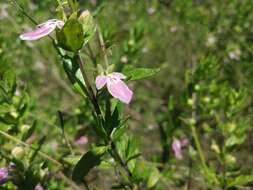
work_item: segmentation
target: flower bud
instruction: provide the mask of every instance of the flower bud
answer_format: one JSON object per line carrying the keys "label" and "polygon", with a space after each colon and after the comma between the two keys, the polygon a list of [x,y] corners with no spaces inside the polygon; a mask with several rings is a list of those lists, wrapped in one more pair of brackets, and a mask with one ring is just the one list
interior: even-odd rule
{"label": "flower bud", "polygon": [[22,146],[17,146],[12,150],[11,154],[15,157],[13,158],[19,159],[23,158],[23,157],[25,153],[24,148],[20,147]]}
{"label": "flower bud", "polygon": [[196,124],[196,120],[194,118],[190,118],[189,121],[190,126],[191,125],[195,125]]}
{"label": "flower bud", "polygon": [[237,159],[233,156],[229,154],[227,156],[226,154],[225,160],[227,164],[235,164],[236,160]]}
{"label": "flower bud", "polygon": [[20,129],[22,133],[23,133],[27,132],[30,128],[30,126],[25,124],[21,126]]}
{"label": "flower bud", "polygon": [[194,100],[191,98],[190,97],[187,101],[187,103],[190,107],[191,106],[194,104]]}
{"label": "flower bud", "polygon": [[220,149],[218,145],[214,142],[212,142],[211,148],[215,153],[220,154]]}
{"label": "flower bud", "polygon": [[207,96],[206,95],[203,99],[203,102],[208,103],[210,102],[210,98]]}
{"label": "flower bud", "polygon": [[195,91],[199,91],[200,89],[200,84],[199,86],[198,84],[194,86]]}

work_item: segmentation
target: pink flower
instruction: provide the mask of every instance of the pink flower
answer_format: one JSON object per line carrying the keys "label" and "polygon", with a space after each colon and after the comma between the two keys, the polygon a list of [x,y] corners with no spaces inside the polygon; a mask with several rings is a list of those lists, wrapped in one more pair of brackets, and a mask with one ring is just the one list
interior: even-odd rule
{"label": "pink flower", "polygon": [[54,19],[53,19],[46,21],[46,22],[39,25],[38,25],[36,29],[32,31],[24,33],[21,36],[20,34],[20,39],[22,40],[26,40],[30,41],[39,39],[48,35],[52,32],[57,28],[62,28],[64,24],[64,22],[60,20]]}
{"label": "pink flower", "polygon": [[44,187],[39,183],[35,186],[34,190],[44,190]]}
{"label": "pink flower", "polygon": [[83,145],[88,143],[88,138],[86,136],[82,136],[78,138],[75,142],[76,145]]}
{"label": "pink flower", "polygon": [[183,157],[182,152],[182,148],[188,145],[189,142],[187,138],[184,138],[180,140],[176,139],[175,138],[172,144],[172,149],[174,153],[176,158],[179,160],[181,160]]}
{"label": "pink flower", "polygon": [[121,80],[127,78],[122,73],[114,72],[113,73],[106,75],[100,75],[96,77],[96,87],[98,90],[104,87],[106,83],[107,87],[107,89],[112,96],[117,99],[118,99],[124,103],[129,104],[132,98],[133,93],[128,87],[128,86]]}
{"label": "pink flower", "polygon": [[7,168],[0,168],[0,185],[5,183],[6,182],[7,182],[9,176],[9,172]]}

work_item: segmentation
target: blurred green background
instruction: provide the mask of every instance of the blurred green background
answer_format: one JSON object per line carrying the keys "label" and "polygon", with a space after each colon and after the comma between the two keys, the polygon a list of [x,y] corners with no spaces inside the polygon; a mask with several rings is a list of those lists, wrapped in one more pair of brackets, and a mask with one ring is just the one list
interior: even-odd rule
{"label": "blurred green background", "polygon": [[[188,87],[188,75],[194,67],[198,67],[199,62],[204,58],[211,57],[215,59],[219,67],[218,71],[219,82],[224,83],[234,89],[245,89],[248,95],[245,101],[246,106],[238,113],[237,117],[248,121],[248,125],[252,125],[252,102],[253,68],[252,64],[253,36],[253,0],[247,0],[114,0],[79,0],[82,9],[88,9],[92,12],[100,25],[107,44],[110,48],[109,58],[111,63],[131,65],[138,67],[148,67],[161,68],[160,73],[150,79],[129,83],[130,87],[134,92],[133,102],[125,108],[126,114],[131,116],[129,122],[131,132],[139,138],[141,144],[140,149],[144,157],[150,160],[157,160],[164,148],[161,135],[161,128],[176,129],[171,131],[171,139],[174,134],[188,134],[184,130],[180,118],[188,114],[186,91]],[[66,130],[71,143],[82,134],[88,135],[90,142],[95,141],[91,131],[85,129],[92,124],[90,119],[89,106],[81,101],[81,97],[73,92],[63,71],[58,57],[48,38],[34,42],[24,42],[19,39],[19,35],[23,32],[33,28],[33,24],[26,18],[8,1],[0,0],[0,74],[7,70],[11,70],[16,73],[19,92],[26,90],[30,97],[29,112],[21,123],[32,125],[33,120],[37,120],[37,136],[46,135],[47,141],[42,149],[56,157],[61,157],[66,149],[58,126],[58,110],[62,111],[66,117]],[[59,18],[59,14],[55,11],[58,3],[50,0],[19,0],[19,2],[31,16],[41,23],[51,18]],[[247,173],[252,172],[252,129],[249,128],[245,142],[235,154],[240,166]],[[203,135],[203,144],[210,144],[213,136]],[[172,114],[168,112],[168,106],[171,99],[173,99],[175,108]],[[80,146],[75,149],[80,153],[84,151]],[[103,177],[99,176],[96,183],[100,184]],[[105,184],[110,184],[110,179],[105,179]],[[208,91],[203,97],[211,96]],[[201,75],[210,75],[204,71]],[[180,182],[174,186],[180,188]],[[91,46],[97,54],[95,46]],[[202,76],[204,82],[207,76]],[[182,161],[181,165],[188,165]],[[207,121],[208,126],[213,124]],[[83,52],[84,56],[88,52]],[[91,63],[91,59],[86,60]]]}

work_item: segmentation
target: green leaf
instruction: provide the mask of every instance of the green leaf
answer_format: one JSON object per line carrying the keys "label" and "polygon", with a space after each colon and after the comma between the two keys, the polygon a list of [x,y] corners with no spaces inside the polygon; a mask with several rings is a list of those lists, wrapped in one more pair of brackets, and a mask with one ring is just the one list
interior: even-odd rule
{"label": "green leaf", "polygon": [[127,125],[125,125],[125,124],[127,120],[124,121],[120,124],[121,125],[113,129],[110,136],[111,136],[112,140],[112,141],[116,142],[126,131],[127,127]]}
{"label": "green leaf", "polygon": [[64,156],[63,161],[66,162],[68,164],[72,165],[76,165],[81,158],[81,155],[75,156],[70,155],[65,157]]}
{"label": "green leaf", "polygon": [[112,114],[111,115],[111,111],[110,108],[107,108],[105,116],[105,127],[106,125],[105,129],[107,130],[108,134],[110,134],[114,128],[118,127],[120,123],[120,114],[117,107],[116,107]]}
{"label": "green leaf", "polygon": [[90,170],[94,168],[94,167],[99,165],[101,161],[101,155],[97,155],[93,153],[95,152],[89,151],[86,153],[85,153],[76,165],[73,171],[72,176],[73,181],[77,182],[81,182],[85,176],[89,173]]}
{"label": "green leaf", "polygon": [[248,183],[253,182],[253,175],[241,175],[243,176],[239,176],[234,179],[235,178],[228,180],[228,187],[231,188],[229,187],[234,187],[239,185],[243,185]]}
{"label": "green leaf", "polygon": [[108,146],[93,146],[91,152],[92,150],[92,154],[93,153],[96,155],[103,155],[106,151],[110,149],[110,148],[109,144]]}
{"label": "green leaf", "polygon": [[88,10],[84,10],[86,11],[83,11],[78,19],[78,20],[81,24],[83,29],[84,37],[84,44],[88,43],[90,40],[94,35],[96,31],[96,26],[92,16]]}
{"label": "green leaf", "polygon": [[16,76],[13,71],[6,71],[3,76],[4,81],[5,85],[5,89],[7,92],[12,94],[13,95],[16,89]]}
{"label": "green leaf", "polygon": [[33,133],[35,131],[37,122],[35,121],[31,127],[28,129],[30,130],[28,130],[23,134],[22,135],[22,141],[24,141],[28,139],[30,136],[31,138],[31,136]]}
{"label": "green leaf", "polygon": [[69,51],[76,52],[82,48],[84,43],[84,39],[83,37],[84,35],[81,23],[78,20],[74,19],[69,19],[65,24],[61,30],[58,29],[56,30],[57,38],[59,45],[64,49]]}
{"label": "green leaf", "polygon": [[135,68],[131,66],[128,66],[123,69],[123,73],[128,77],[131,79],[129,80],[139,80],[154,76],[156,74],[161,70],[158,68]]}
{"label": "green leaf", "polygon": [[157,168],[153,167],[149,170],[151,170],[150,173],[150,175],[147,182],[147,187],[150,188],[154,187],[156,183],[157,183],[160,178],[160,174]]}
{"label": "green leaf", "polygon": [[12,107],[9,105],[5,103],[4,102],[1,106],[0,104],[0,114],[5,114],[9,112],[10,112]]}

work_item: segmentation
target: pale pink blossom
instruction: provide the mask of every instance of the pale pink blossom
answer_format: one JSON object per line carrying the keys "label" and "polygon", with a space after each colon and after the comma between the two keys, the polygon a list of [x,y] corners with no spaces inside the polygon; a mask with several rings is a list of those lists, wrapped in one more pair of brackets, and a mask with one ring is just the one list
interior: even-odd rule
{"label": "pale pink blossom", "polygon": [[55,19],[53,19],[46,21],[47,22],[41,24],[37,26],[35,30],[29,32],[23,33],[20,37],[21,40],[26,40],[30,41],[39,39],[48,35],[52,32],[57,28],[61,29],[63,27],[64,23],[63,21]]}
{"label": "pale pink blossom", "polygon": [[183,158],[182,149],[183,147],[187,146],[189,142],[187,138],[184,138],[180,140],[178,139],[174,139],[173,143],[172,144],[172,149],[174,153],[176,158],[179,160],[181,160]]}
{"label": "pale pink blossom", "polygon": [[35,186],[34,190],[44,190],[44,187],[39,183]]}
{"label": "pale pink blossom", "polygon": [[148,9],[147,7],[147,12],[149,15],[153,15],[156,11],[157,10],[153,7],[149,7]]}
{"label": "pale pink blossom", "polygon": [[112,73],[107,75],[100,75],[96,77],[96,87],[98,90],[102,88],[106,85],[109,92],[114,98],[118,99],[122,102],[128,104],[129,104],[132,98],[133,93],[128,87],[122,80],[127,78],[126,77],[126,76],[121,73],[115,72]]}
{"label": "pale pink blossom", "polygon": [[82,136],[78,138],[75,142],[76,145],[84,145],[88,143],[88,138],[86,136]]}
{"label": "pale pink blossom", "polygon": [[241,50],[239,49],[235,49],[237,50],[231,51],[229,52],[228,55],[231,60],[234,60],[239,61],[241,56]]}

